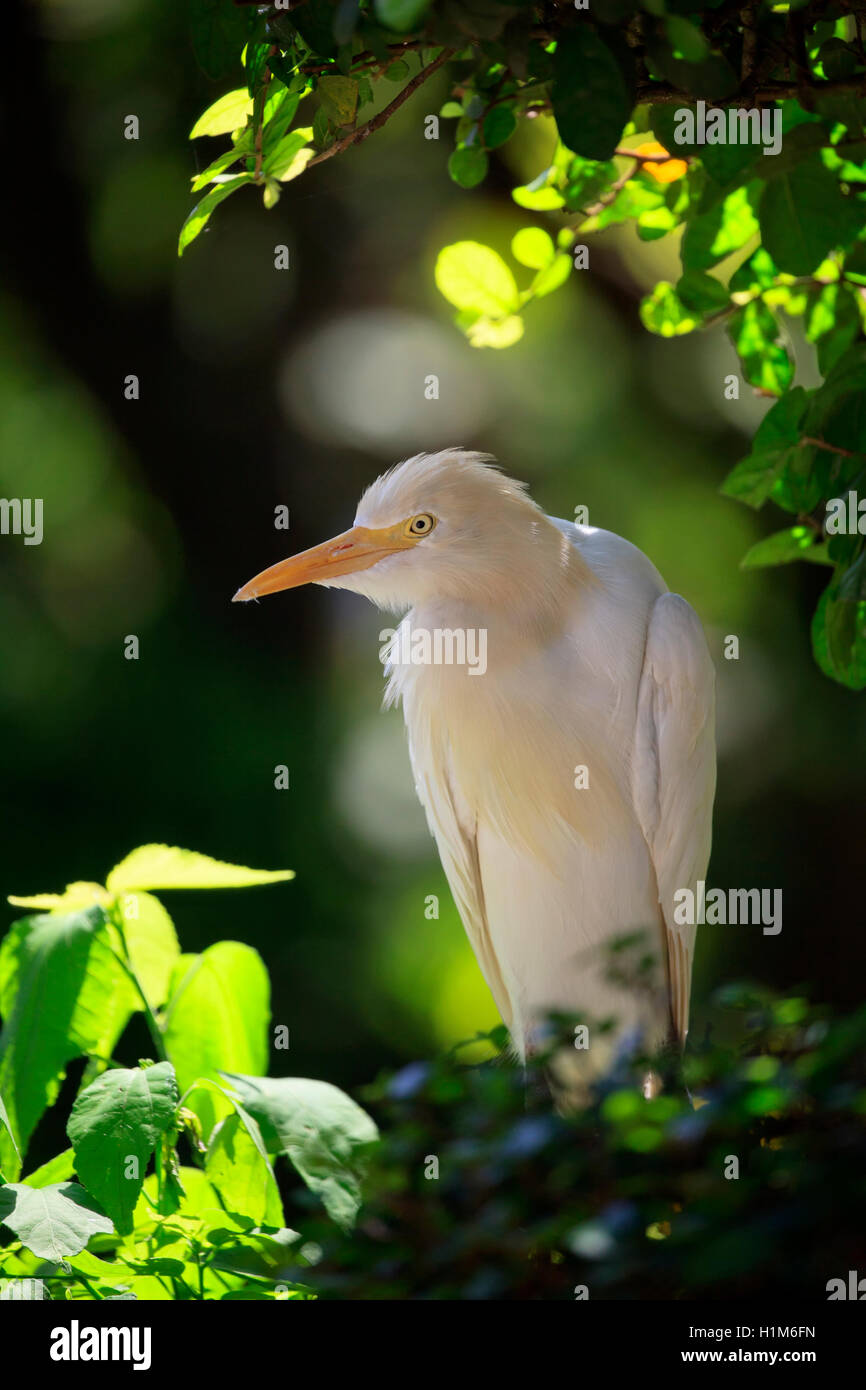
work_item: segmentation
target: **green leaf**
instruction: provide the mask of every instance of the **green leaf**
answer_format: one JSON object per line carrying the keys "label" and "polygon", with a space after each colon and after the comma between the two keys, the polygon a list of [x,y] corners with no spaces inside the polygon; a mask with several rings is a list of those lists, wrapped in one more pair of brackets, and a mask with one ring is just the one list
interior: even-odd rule
{"label": "green leaf", "polygon": [[658,283],[650,294],[644,298],[640,305],[640,315],[642,323],[649,331],[668,338],[689,333],[699,325],[700,319],[698,314],[686,308],[671,283],[662,281]]}
{"label": "green leaf", "polygon": [[257,1225],[284,1227],[285,1218],[274,1174],[257,1122],[240,1106],[237,1113],[232,1114],[215,1127],[208,1149],[205,1170],[209,1181],[219,1193],[228,1209],[249,1218]]}
{"label": "green leaf", "polygon": [[[131,1015],[134,1001],[128,980],[111,951],[103,909],[93,908],[78,913],[31,917],[14,923],[0,947],[0,1012],[5,1020],[0,1040],[0,1091],[6,1104],[10,1125],[22,1154],[43,1111],[56,1098],[67,1062],[80,1055],[110,1056],[116,1042]],[[20,1161],[5,1130],[0,1130],[0,1166],[7,1175],[20,1173]]]}
{"label": "green leaf", "polygon": [[[297,1264],[293,1248],[301,1239],[299,1232],[284,1227],[268,1231],[251,1231],[220,1240],[209,1260],[209,1267],[247,1278],[286,1282],[291,1266]],[[273,1293],[258,1283],[255,1288],[248,1286],[223,1296],[229,1298],[250,1298]]]}
{"label": "green leaf", "polygon": [[[336,55],[337,47],[334,35],[335,8],[331,0],[307,0],[307,3],[292,8],[291,14],[284,17],[289,36],[293,41],[295,37],[291,30],[296,29],[312,52],[324,59],[330,58]],[[278,11],[278,21],[283,18]]]}
{"label": "green leaf", "polygon": [[482,123],[482,133],[485,146],[489,149],[499,147],[508,141],[515,132],[517,125],[517,120],[512,108],[505,104],[501,104],[488,111]]}
{"label": "green leaf", "polygon": [[190,26],[193,48],[197,61],[206,75],[213,80],[220,80],[234,67],[239,65],[241,51],[248,35],[250,24],[250,14],[239,8],[225,4],[223,0],[190,0]]}
{"label": "green leaf", "polygon": [[314,150],[309,146],[313,135],[312,127],[297,128],[285,136],[275,148],[263,166],[267,177],[287,182],[299,175],[314,154]]}
{"label": "green leaf", "polygon": [[753,545],[740,562],[740,569],[760,568],[780,565],[803,559],[812,558],[809,552],[816,550],[816,532],[809,526],[799,525],[776,533]]}
{"label": "green leaf", "polygon": [[803,422],[810,402],[804,389],[798,386],[786,392],[767,414],[759,427],[754,439],[751,453],[735,467],[725,480],[721,489],[722,493],[758,509],[769,497],[774,486],[788,464],[794,461],[801,448],[800,441]]}
{"label": "green leaf", "polygon": [[319,1195],[332,1219],[344,1229],[351,1229],[361,1202],[361,1182],[366,1148],[378,1138],[376,1126],[367,1113],[342,1091],[328,1083],[302,1078],[270,1078],[224,1073],[225,1079],[239,1095],[244,1106],[260,1124],[265,1142],[271,1150],[286,1154],[309,1188]]}
{"label": "green leaf", "polygon": [[253,112],[253,102],[246,87],[233,90],[221,97],[209,107],[205,111],[198,119],[190,132],[190,139],[206,136],[214,136],[230,133],[245,126],[248,118]]}
{"label": "green leaf", "polygon": [[191,181],[191,192],[195,193],[206,187],[213,182],[217,175],[224,173],[229,167],[243,157],[249,157],[250,150],[243,149],[239,141],[239,144],[224,152]]}
{"label": "green leaf", "polygon": [[573,153],[595,160],[606,160],[611,158],[631,113],[632,95],[618,61],[599,33],[583,24],[569,30],[559,39],[554,59],[554,79],[551,94],[554,115],[561,140]]}
{"label": "green leaf", "polygon": [[135,849],[109,873],[106,885],[111,893],[141,890],[238,888],[294,879],[294,871],[272,871],[258,870],[227,863],[196,852],[160,844],[150,844]]}
{"label": "green leaf", "polygon": [[677,49],[683,58],[690,63],[700,63],[706,58],[710,50],[708,41],[700,30],[690,20],[678,15],[669,15],[664,22],[667,34],[673,48]]}
{"label": "green leaf", "polygon": [[503,318],[492,318],[472,315],[472,321],[462,326],[471,345],[477,348],[486,348],[502,349],[512,346],[524,335],[524,320],[518,315],[513,315]]}
{"label": "green leaf", "polygon": [[565,195],[566,204],[570,210],[580,210],[593,204],[616,178],[616,167],[612,161],[597,161],[574,158],[567,169]]}
{"label": "green leaf", "polygon": [[855,48],[834,36],[822,44],[820,49],[819,56],[825,75],[831,81],[843,80],[853,75],[859,64],[860,60]]}
{"label": "green leaf", "polygon": [[449,302],[459,309],[466,309],[495,318],[514,314],[519,306],[519,293],[512,273],[503,259],[489,247],[474,241],[463,241],[444,247],[440,252],[436,263],[435,278],[438,289]]}
{"label": "green leaf", "polygon": [[453,182],[466,189],[473,188],[482,182],[488,171],[488,155],[478,146],[461,146],[453,151],[448,161],[448,173]]}
{"label": "green leaf", "polygon": [[[123,922],[123,932],[131,964],[143,987],[151,1006],[159,1007],[167,997],[171,973],[180,954],[180,949],[172,919],[157,898],[145,893],[130,893],[122,895],[118,902],[118,910]],[[144,1007],[136,994],[135,1009]]]}
{"label": "green leaf", "polygon": [[266,104],[263,120],[262,148],[264,159],[267,160],[288,130],[294,119],[302,94],[298,92],[285,92],[272,110],[270,98]]}
{"label": "green leaf", "polygon": [[832,679],[854,690],[866,689],[866,553],[863,553],[850,569],[844,572],[841,579],[833,579],[819,601],[812,623],[812,642],[815,658],[822,671]]}
{"label": "green leaf", "polygon": [[863,452],[866,438],[866,424],[863,413],[866,402],[866,342],[859,341],[846,351],[833,365],[822,387],[814,393],[803,430],[810,436],[822,438],[838,447],[850,449],[859,453]]}
{"label": "green leaf", "polygon": [[172,1125],[179,1094],[173,1066],[166,1061],[144,1068],[107,1070],[76,1098],[67,1127],[67,1133],[75,1152],[76,1171],[89,1191],[111,1217],[120,1234],[128,1234],[133,1228],[132,1216],[144,1179],[147,1163],[160,1137]]}
{"label": "green leaf", "polygon": [[856,235],[863,221],[863,206],[843,194],[835,175],[815,156],[768,183],[760,203],[760,225],[763,244],[779,269],[793,275],[809,275],[836,247],[845,247]]}
{"label": "green leaf", "polygon": [[819,369],[825,376],[857,339],[861,331],[861,321],[857,303],[852,292],[844,283],[832,283],[810,293],[805,323],[806,337],[816,344]]}
{"label": "green leaf", "polygon": [[317,91],[325,103],[336,125],[343,126],[349,125],[354,121],[358,103],[358,83],[356,79],[340,75],[323,75],[319,80]]}
{"label": "green leaf", "polygon": [[794,365],[785,348],[779,341],[780,329],[775,317],[763,302],[755,300],[733,314],[728,321],[728,332],[740,358],[747,381],[752,385],[779,395],[791,384],[794,371]]}
{"label": "green leaf", "polygon": [[14,1132],[1,1093],[0,1095],[0,1123],[5,1129],[15,1155],[20,1161],[21,1155],[16,1142]]}
{"label": "green leaf", "polygon": [[759,225],[753,210],[762,185],[754,182],[735,190],[687,225],[683,239],[681,253],[683,266],[687,269],[707,270],[744,245],[759,232]]}
{"label": "green leaf", "polygon": [[573,263],[570,255],[563,253],[558,253],[551,263],[538,271],[529,288],[529,295],[534,298],[541,298],[556,290],[569,279]]}
{"label": "green leaf", "polygon": [[520,264],[535,269],[541,269],[551,264],[556,254],[554,243],[549,234],[543,228],[534,227],[522,229],[516,233],[511,242],[512,255]]}
{"label": "green leaf", "polygon": [[384,77],[388,80],[396,83],[404,81],[409,75],[410,70],[409,65],[405,60],[399,59],[394,62],[384,69]]}
{"label": "green leaf", "polygon": [[698,270],[691,269],[684,272],[676,287],[676,292],[680,300],[687,308],[702,316],[712,314],[727,308],[729,301],[728,289],[716,278]]}
{"label": "green leaf", "polygon": [[252,174],[244,173],[221,184],[210,192],[194,207],[182,225],[178,243],[178,255],[182,256],[184,250],[201,232],[217,206],[240,187],[252,181]]}
{"label": "green leaf", "polygon": [[512,190],[512,197],[518,205],[532,211],[550,211],[564,207],[565,200],[562,194],[550,183],[545,183],[537,188],[532,185],[518,187]]}
{"label": "green leaf", "polygon": [[25,1247],[39,1258],[58,1262],[83,1250],[92,1235],[109,1234],[113,1231],[112,1223],[85,1189],[79,1184],[70,1182],[38,1188],[12,1182],[0,1187],[0,1222],[15,1234]]}
{"label": "green leaf", "polygon": [[384,27],[397,33],[407,33],[418,27],[430,5],[430,0],[374,0],[374,11],[377,18]]}
{"label": "green leaf", "polygon": [[663,206],[665,202],[665,194],[660,186],[650,187],[644,182],[638,179],[628,180],[613,202],[604,207],[597,216],[597,225],[599,229],[625,221],[635,220],[647,213]]}
{"label": "green leaf", "polygon": [[[255,1073],[266,1071],[268,1054],[267,1029],[270,1017],[268,974],[258,953],[242,943],[223,941],[212,946],[199,956],[182,956],[175,969],[165,1017],[165,1045],[168,1056],[174,1064],[182,1093],[201,1077],[216,1079],[219,1069],[241,1068]],[[189,1107],[198,1114],[207,1137],[217,1119],[229,1109],[213,1094],[190,1097]]]}

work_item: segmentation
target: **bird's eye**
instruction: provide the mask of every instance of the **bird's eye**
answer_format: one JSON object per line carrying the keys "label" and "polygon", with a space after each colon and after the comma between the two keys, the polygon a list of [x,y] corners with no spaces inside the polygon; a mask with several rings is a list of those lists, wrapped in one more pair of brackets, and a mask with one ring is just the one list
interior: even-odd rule
{"label": "bird's eye", "polygon": [[436,519],[429,514],[419,514],[410,519],[406,524],[404,530],[407,537],[414,538],[425,536],[431,532],[436,523]]}

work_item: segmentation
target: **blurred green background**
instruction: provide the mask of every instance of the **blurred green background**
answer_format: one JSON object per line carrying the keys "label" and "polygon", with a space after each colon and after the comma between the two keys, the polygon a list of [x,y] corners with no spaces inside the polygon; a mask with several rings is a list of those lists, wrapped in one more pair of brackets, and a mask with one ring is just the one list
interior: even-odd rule
{"label": "blurred green background", "polygon": [[[641,547],[704,619],[718,671],[720,774],[711,883],[784,890],[784,929],[776,938],[748,928],[704,928],[699,938],[693,1032],[709,988],[728,977],[754,976],[783,988],[807,983],[818,1001],[859,1001],[866,954],[860,923],[865,725],[859,698],[824,679],[812,664],[807,621],[828,573],[813,565],[742,574],[737,563],[752,541],[780,524],[717,495],[721,479],[743,453],[768,401],[725,401],[722,382],[737,360],[721,335],[663,342],[640,329],[636,302],[660,277],[676,278],[676,241],[641,243],[619,230],[591,240],[590,269],[530,312],[525,339],[505,353],[473,351],[456,330],[432,280],[437,249],[452,240],[475,237],[506,253],[513,232],[535,220],[512,203],[508,189],[543,169],[550,132],[533,122],[503,150],[484,188],[465,193],[446,179],[449,140],[425,141],[422,124],[448,95],[441,73],[367,143],[290,184],[272,212],[246,191],[224,206],[181,262],[175,249],[190,179],[223,145],[186,139],[197,114],[240,76],[213,85],[195,69],[184,6],[151,0],[40,0],[11,19],[8,101],[18,128],[7,176],[0,353],[0,495],[44,498],[44,544],[0,537],[0,711],[4,772],[3,892],[26,894],[97,878],[137,843],[164,840],[244,864],[296,869],[295,883],[233,895],[164,895],[187,951],[227,936],[255,945],[272,973],[274,1021],[289,1026],[292,1046],[273,1068],[355,1087],[385,1066],[449,1045],[496,1021],[413,792],[400,713],[380,713],[379,631],[389,621],[355,596],[312,589],[232,608],[231,593],[260,568],[349,526],[360,491],[382,469],[414,452],[457,444],[491,451],[557,517],[587,505],[591,524],[616,530]],[[799,379],[811,384],[811,349],[798,344]],[[725,635],[740,636],[740,660],[723,660]],[[273,529],[276,506],[290,507],[290,533]],[[124,399],[126,374],[140,376],[141,400]],[[274,270],[274,246],[290,247],[291,269]],[[123,139],[124,116],[139,116],[140,140]],[[139,635],[140,660],[123,659],[126,635]],[[274,789],[275,766],[289,766],[290,790]],[[439,401],[425,400],[424,378],[439,376]],[[424,916],[428,894],[440,898],[439,920]]]}

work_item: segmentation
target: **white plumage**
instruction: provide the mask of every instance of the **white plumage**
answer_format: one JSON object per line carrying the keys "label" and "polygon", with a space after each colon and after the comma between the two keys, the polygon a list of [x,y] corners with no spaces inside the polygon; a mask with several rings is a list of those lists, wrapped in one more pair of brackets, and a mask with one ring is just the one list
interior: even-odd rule
{"label": "white plumage", "polygon": [[[537,1025],[550,1009],[617,1017],[620,1032],[640,1026],[653,1044],[687,1034],[695,928],[674,923],[673,894],[706,878],[715,780],[713,668],[699,621],[685,600],[669,592],[650,560],[627,541],[609,532],[549,518],[486,457],[454,449],[410,459],[376,481],[361,499],[354,527],[341,537],[266,570],[235,596],[243,599],[308,581],[351,589],[404,616],[413,631],[484,630],[487,670],[472,677],[466,665],[395,664],[390,667],[386,699],[402,704],[417,787],[469,940],[518,1053],[525,1057]],[[607,947],[614,938],[643,929],[667,966],[658,990],[638,994],[610,976]],[[607,1064],[611,1039],[594,1037],[593,1071]]]}

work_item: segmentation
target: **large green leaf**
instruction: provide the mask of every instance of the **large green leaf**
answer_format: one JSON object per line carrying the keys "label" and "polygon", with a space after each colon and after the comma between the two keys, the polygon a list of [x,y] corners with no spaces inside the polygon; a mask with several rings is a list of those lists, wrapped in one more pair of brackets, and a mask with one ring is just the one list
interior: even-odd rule
{"label": "large green leaf", "polygon": [[206,1175],[230,1211],[251,1218],[255,1224],[282,1227],[285,1221],[282,1205],[274,1174],[258,1124],[241,1105],[217,1126],[211,1137],[206,1159]]}
{"label": "large green leaf", "polygon": [[246,87],[230,91],[213,103],[197,120],[190,133],[190,139],[206,136],[214,136],[230,133],[244,126],[253,110],[253,103]]}
{"label": "large green leaf", "polygon": [[578,25],[566,33],[558,42],[554,62],[554,80],[551,94],[553,109],[561,141],[576,154],[594,160],[607,160],[612,156],[631,113],[632,95],[619,62],[600,34],[584,25]]}
{"label": "large green leaf", "polygon": [[132,1231],[132,1216],[143,1182],[147,1163],[160,1137],[172,1124],[178,1100],[178,1089],[174,1069],[170,1063],[164,1062],[144,1068],[108,1070],[76,1097],[67,1127],[67,1134],[74,1148],[76,1170],[85,1185],[112,1218],[119,1232],[124,1235]]}
{"label": "large green leaf", "polygon": [[864,222],[864,208],[852,198],[844,196],[836,176],[825,167],[817,155],[768,182],[760,203],[760,224],[763,244],[780,270],[793,275],[809,275],[835,248],[847,246]]}
{"label": "large green leaf", "polygon": [[802,425],[810,401],[803,387],[795,387],[785,393],[764,418],[755,436],[750,454],[736,466],[724,481],[721,492],[758,509],[765,502],[787,466],[797,461],[797,456],[803,448],[800,441]]}
{"label": "large green leaf", "polygon": [[[79,1055],[109,1056],[136,1003],[132,990],[110,948],[103,909],[93,908],[81,912],[31,917],[15,922],[0,947],[0,1008],[5,1022],[0,1039],[0,1089],[7,1107],[10,1123],[22,1153],[44,1109],[56,1098],[67,1062]],[[7,1175],[20,1173],[20,1162],[5,1131],[0,1129],[0,1166]]]}
{"label": "large green leaf", "polygon": [[21,1156],[16,1142],[14,1133],[1,1093],[0,1095],[0,1123],[5,1129],[14,1152],[19,1161]]}
{"label": "large green leaf", "polygon": [[833,564],[828,558],[826,544],[816,544],[816,532],[811,526],[799,525],[775,533],[753,545],[740,562],[740,568],[745,569],[782,565],[798,560],[809,560],[813,562]]}
{"label": "large green leaf", "polygon": [[703,212],[687,225],[681,248],[682,263],[685,269],[707,270],[746,244],[760,229],[754,210],[762,185],[754,182],[738,188]]}
{"label": "large green leaf", "polygon": [[[171,975],[180,954],[180,949],[172,919],[157,898],[147,893],[129,893],[122,895],[118,901],[118,910],[123,923],[123,933],[131,963],[152,1007],[161,1006],[167,997]],[[136,1008],[142,1008],[141,1000],[136,996]]]}
{"label": "large green leaf", "polygon": [[794,371],[794,364],[781,339],[780,327],[773,312],[758,298],[735,312],[728,321],[728,332],[740,358],[746,380],[752,385],[779,396],[790,385]]}
{"label": "large green leaf", "polygon": [[[174,971],[165,1022],[166,1053],[175,1066],[182,1093],[202,1076],[216,1081],[220,1069],[241,1068],[255,1073],[266,1071],[268,1058],[269,984],[266,968],[257,952],[245,944],[228,941],[216,943],[200,955],[181,957]],[[196,1093],[187,1102],[201,1120],[205,1136],[210,1134],[216,1119],[228,1113],[231,1107],[214,1094]]]}
{"label": "large green leaf", "polygon": [[242,173],[216,186],[199,201],[191,211],[182,225],[178,241],[178,255],[181,256],[188,245],[195,240],[204,228],[213,212],[218,205],[242,186],[252,181],[253,175],[249,173]]}
{"label": "large green leaf", "polygon": [[190,0],[189,20],[194,53],[199,64],[207,76],[215,80],[222,78],[235,66],[239,66],[241,53],[249,28],[251,15],[249,11],[220,0]]}
{"label": "large green leaf", "polygon": [[820,668],[833,679],[855,690],[866,689],[866,552],[840,577],[833,579],[819,601],[812,623],[813,652]]}
{"label": "large green leaf", "polygon": [[444,247],[438,255],[435,271],[436,285],[445,298],[459,309],[471,310],[492,317],[504,317],[514,313],[519,304],[519,294],[512,272],[499,255],[488,246],[473,241],[463,241]]}
{"label": "large green leaf", "polygon": [[268,1149],[287,1155],[308,1186],[320,1196],[331,1218],[344,1229],[349,1229],[355,1220],[361,1199],[361,1180],[366,1147],[376,1140],[378,1132],[371,1117],[340,1089],[328,1083],[302,1078],[268,1078],[224,1072],[225,1079],[239,1095],[244,1106],[258,1121]]}
{"label": "large green leaf", "polygon": [[0,1222],[13,1232],[30,1251],[39,1258],[58,1262],[83,1250],[92,1236],[99,1233],[110,1234],[113,1229],[111,1222],[91,1196],[80,1184],[69,1182],[38,1188],[16,1183],[10,1183],[0,1187]]}
{"label": "large green leaf", "polygon": [[112,894],[140,890],[197,889],[243,887],[288,880],[294,877],[294,871],[264,871],[227,863],[196,852],[166,845],[153,844],[142,846],[134,850],[109,873],[106,886]]}

